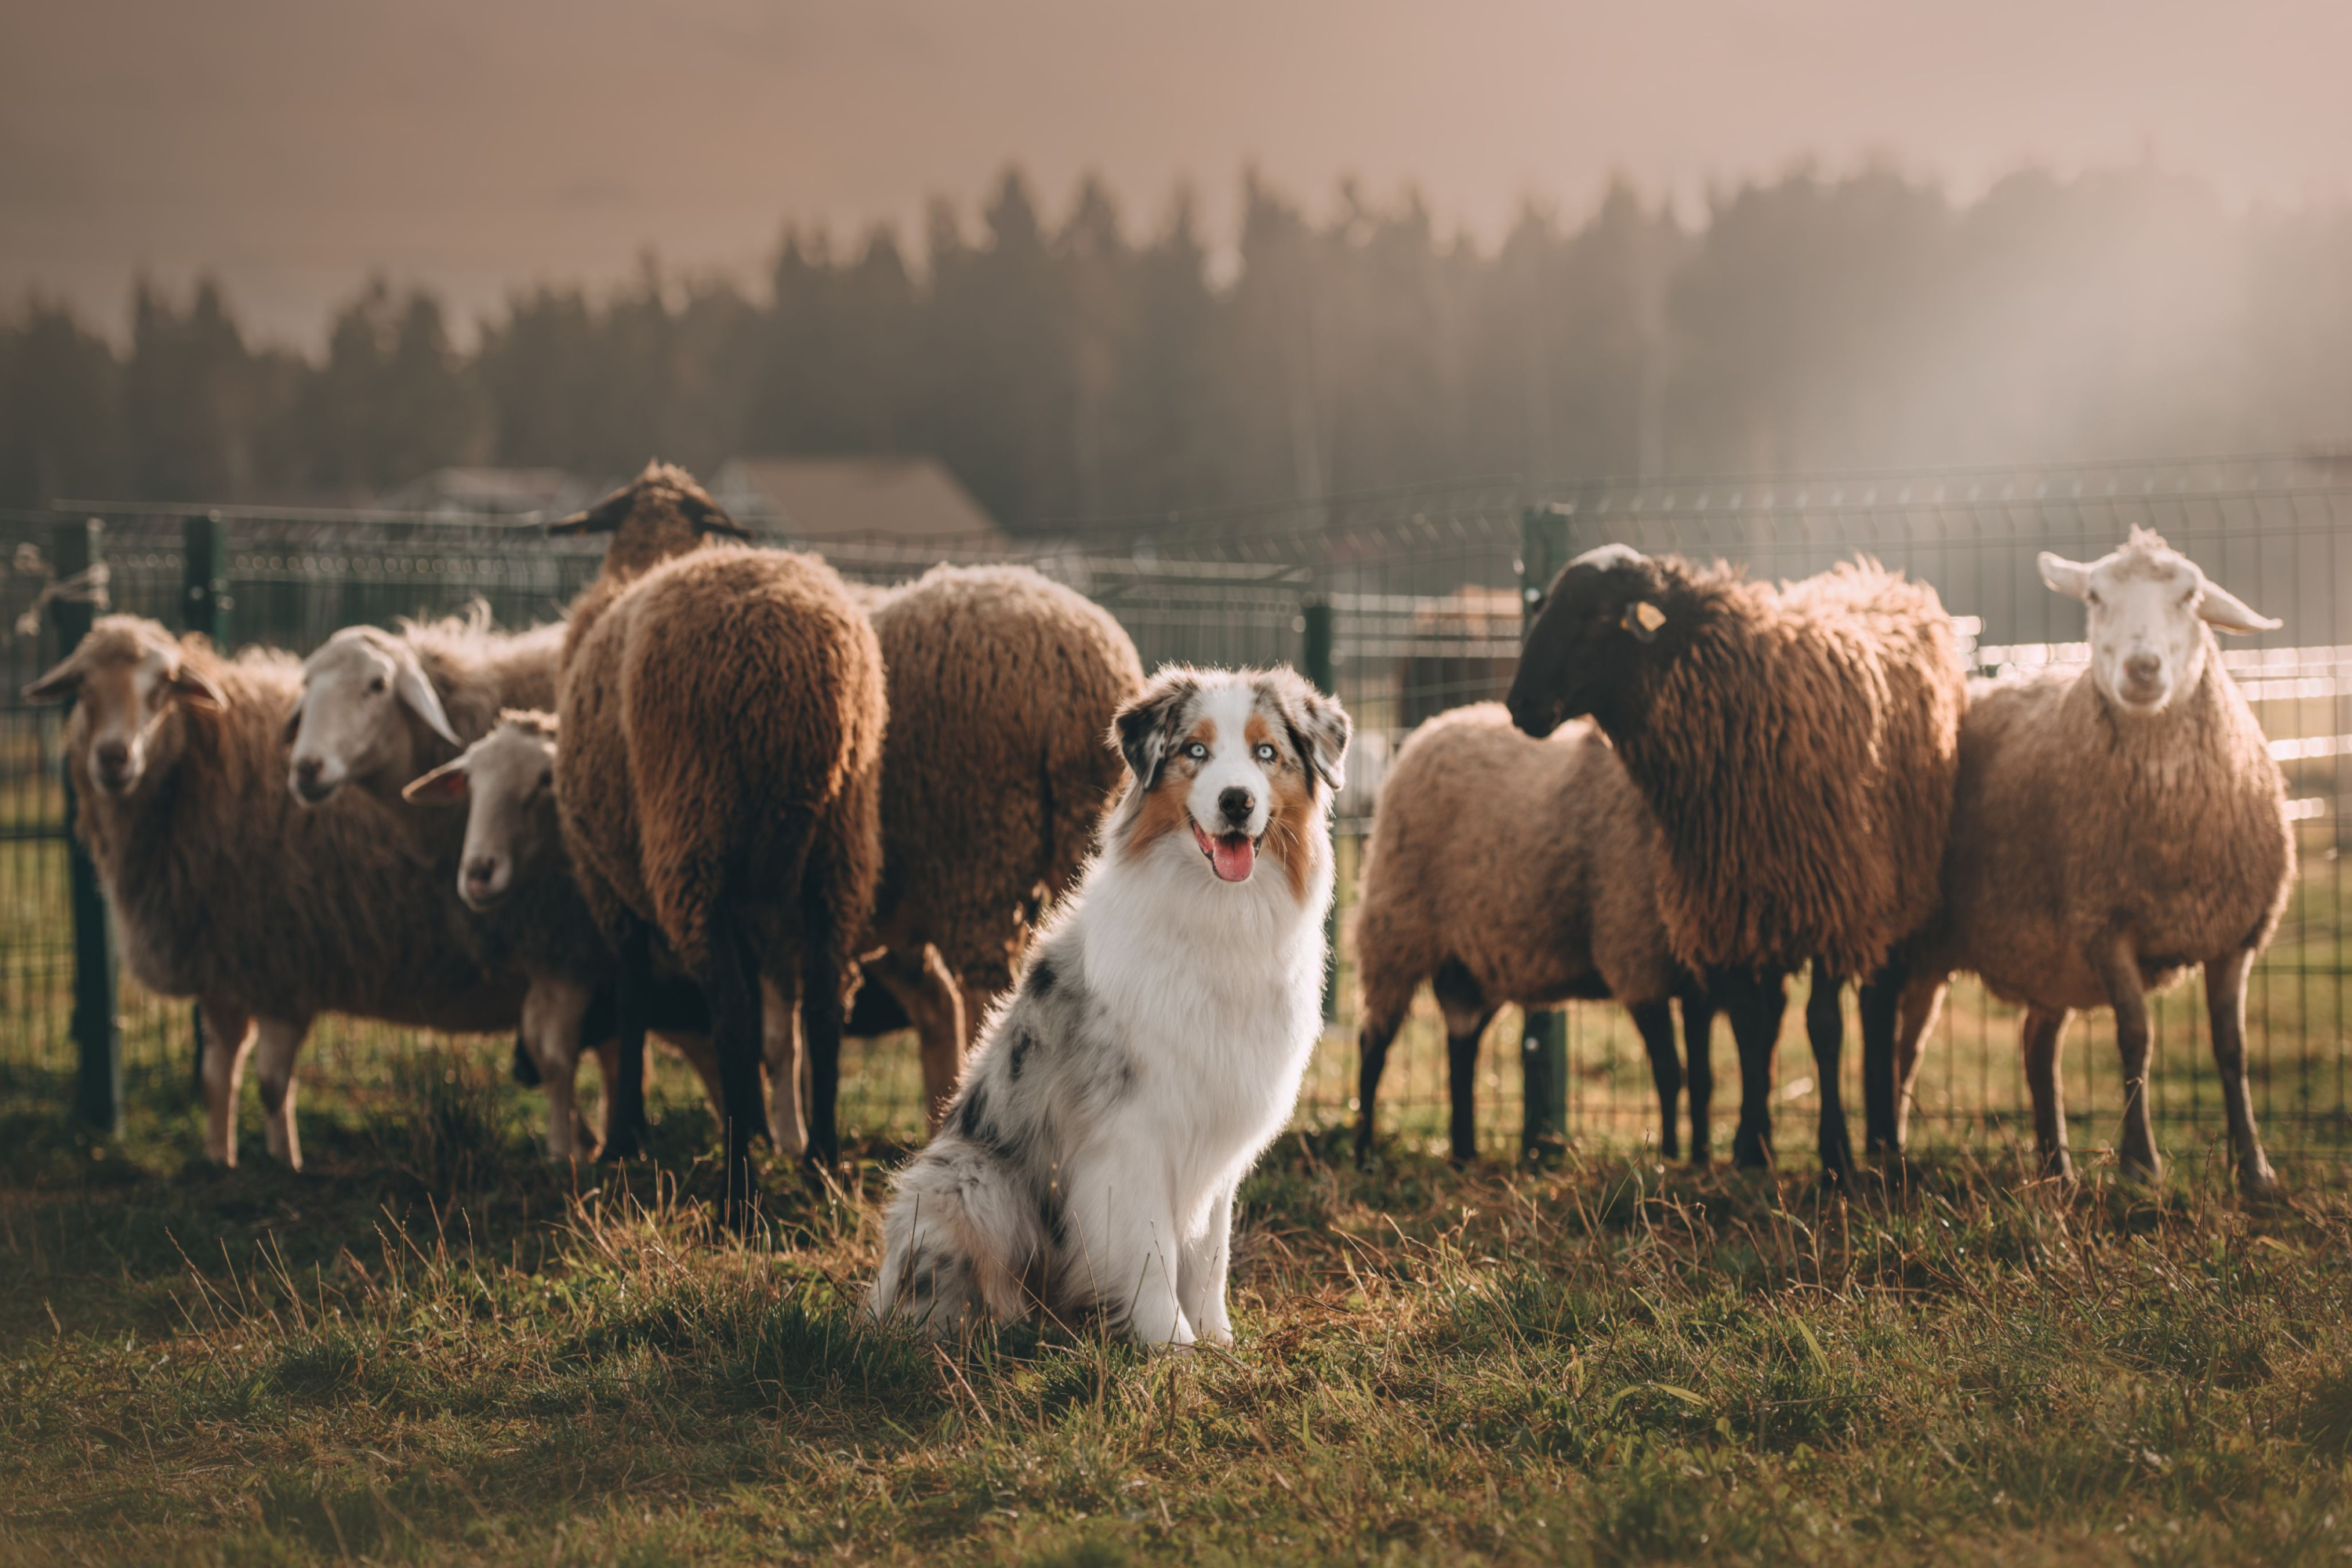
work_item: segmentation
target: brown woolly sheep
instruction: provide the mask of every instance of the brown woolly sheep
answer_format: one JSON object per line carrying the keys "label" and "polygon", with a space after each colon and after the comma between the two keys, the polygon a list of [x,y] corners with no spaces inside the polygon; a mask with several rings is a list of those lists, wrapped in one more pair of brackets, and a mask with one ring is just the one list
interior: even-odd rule
{"label": "brown woolly sheep", "polygon": [[1570,723],[1542,742],[1521,735],[1500,703],[1481,703],[1444,713],[1416,729],[1398,755],[1376,808],[1356,922],[1356,950],[1363,993],[1356,1158],[1362,1163],[1372,1142],[1376,1093],[1389,1047],[1422,981],[1431,981],[1448,1034],[1454,1160],[1475,1160],[1474,1080],[1478,1043],[1501,1004],[1548,1006],[1573,998],[1613,997],[1628,1008],[1649,1054],[1661,1107],[1661,1152],[1677,1155],[1676,1109],[1684,1075],[1675,1049],[1670,996],[1681,997],[1689,1062],[1692,1162],[1706,1161],[1712,1079],[1707,1043],[1714,1009],[1670,954],[1657,899],[1658,826],[1606,741],[1587,722]]}
{"label": "brown woolly sheep", "polygon": [[1663,829],[1658,892],[1671,947],[1730,1016],[1739,1046],[1744,1096],[1734,1156],[1744,1165],[1769,1162],[1770,1069],[1787,972],[1811,958],[1814,982],[1806,1016],[1822,1097],[1820,1146],[1825,1178],[1843,1181],[1853,1170],[1839,1079],[1843,983],[1863,980],[1864,1071],[1869,1146],[1899,1152],[1894,1073],[1895,1006],[1902,978],[1889,958],[1937,910],[1965,685],[1952,626],[1933,589],[1864,562],[1774,589],[1735,573],[1611,544],[1571,560],[1554,583],[1530,635],[1508,700],[1516,724],[1540,737],[1569,718],[1591,714],[1608,736]]}
{"label": "brown woolly sheep", "polygon": [[865,598],[885,664],[890,717],[882,767],[883,868],[866,948],[886,950],[865,968],[895,995],[920,1034],[926,1104],[933,1126],[955,1089],[962,1055],[991,1001],[1011,984],[1012,966],[1043,901],[1069,887],[1089,850],[1097,820],[1123,773],[1118,753],[1106,742],[1118,709],[1142,688],[1142,671],[1132,643],[1113,617],[1088,600],[1024,567],[940,567],[914,581]]}
{"label": "brown woolly sheep", "polygon": [[361,791],[318,809],[299,808],[288,789],[281,738],[299,688],[299,668],[288,655],[254,651],[225,661],[201,638],[176,639],[153,621],[121,615],[101,617],[78,648],[25,691],[31,701],[77,699],[66,740],[78,810],[77,828],[104,879],[131,970],[152,991],[198,999],[208,1034],[202,1070],[207,1105],[207,1154],[235,1163],[235,1100],[247,1058],[256,1050],[270,1152],[299,1166],[292,1068],[312,1017],[329,1010],[454,1031],[512,1030],[523,989],[520,978],[486,973],[448,896],[391,806]]}
{"label": "brown woolly sheep", "polygon": [[551,531],[613,532],[602,572],[572,605],[559,686],[558,798],[565,844],[590,908],[618,955],[623,1097],[642,1064],[644,1003],[655,933],[708,996],[725,1105],[729,1208],[749,1195],[749,1143],[759,1123],[763,1011],[772,1078],[793,1081],[796,1015],[811,1063],[810,1150],[821,1164],[839,1158],[834,1119],[844,1007],[880,867],[879,778],[887,708],[881,656],[872,627],[833,570],[811,556],[749,548],[736,525],[682,469],[655,463],[627,488]]}
{"label": "brown woolly sheep", "polygon": [[[401,793],[408,802],[431,805],[464,804],[456,890],[509,963],[531,983],[523,1003],[518,1063],[530,1068],[525,1083],[543,1086],[548,1099],[548,1151],[554,1159],[595,1152],[599,1140],[577,1117],[573,1086],[583,1041],[593,1038],[604,1061],[608,1111],[618,1065],[607,1005],[599,1032],[586,1033],[600,985],[608,985],[613,958],[582,897],[562,843],[554,791],[558,729],[552,713],[508,710],[492,729],[457,757],[412,781]],[[675,998],[667,1016],[649,1018],[700,1076],[715,1113],[721,1110],[715,1063],[707,1037],[707,1016],[678,1019]],[[688,998],[688,1015],[699,1000]]]}
{"label": "brown woolly sheep", "polygon": [[2127,1173],[2152,1181],[2161,1173],[2148,1113],[2149,1027],[2145,995],[2202,963],[2212,1042],[2241,1190],[2258,1196],[2277,1184],[2256,1132],[2246,1080],[2243,1010],[2246,976],[2285,906],[2294,873],[2294,842],[2283,814],[2284,781],[2244,696],[2222,668],[2212,628],[2247,634],[2279,626],[2218,586],[2156,534],[2136,529],[2126,544],[2094,563],[2042,554],[2041,572],[2052,589],[2087,601],[2092,664],[1975,686],[1963,724],[1941,912],[1910,952],[1896,1058],[1905,1100],[1949,972],[1975,971],[1996,995],[2024,1006],[2022,1045],[2044,1173],[2071,1179],[2059,1069],[2063,1029],[2074,1010],[2112,1006],[2126,1096],[2119,1156]]}

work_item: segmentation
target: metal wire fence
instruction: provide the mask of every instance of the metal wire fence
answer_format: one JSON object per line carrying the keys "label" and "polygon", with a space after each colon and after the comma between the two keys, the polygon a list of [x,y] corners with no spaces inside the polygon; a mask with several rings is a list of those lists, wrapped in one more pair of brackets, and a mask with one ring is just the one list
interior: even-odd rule
{"label": "metal wire fence", "polygon": [[[1611,541],[1744,563],[1761,578],[1797,577],[1862,552],[1934,583],[1967,633],[1979,669],[2083,658],[2081,609],[2040,585],[2036,552],[2096,556],[2137,525],[2154,528],[2285,629],[2231,647],[2225,666],[2245,684],[2290,779],[2304,864],[2291,909],[2249,992],[2252,1072],[2265,1135],[2280,1148],[2337,1152],[2347,1131],[2341,889],[2335,826],[2352,738],[2343,704],[2352,652],[2343,527],[2352,521],[2352,479],[2276,458],[2202,464],[1580,485],[1529,493],[1501,480],[1187,517],[1033,544],[874,539],[824,547],[845,577],[878,584],[915,575],[937,561],[1020,560],[1098,600],[1126,626],[1146,665],[1295,662],[1338,692],[1357,720],[1359,740],[1336,817],[1341,933],[1331,1018],[1299,1107],[1308,1124],[1353,1119],[1355,984],[1349,926],[1367,831],[1389,758],[1414,725],[1447,707],[1501,696],[1516,663],[1527,563]],[[385,515],[105,508],[0,518],[0,617],[12,624],[53,594],[57,528],[99,519],[111,606],[183,626],[191,616],[191,555],[227,641],[310,649],[341,625],[454,611],[478,596],[509,627],[551,619],[597,569],[596,542],[547,540],[535,522],[467,522]],[[22,706],[15,694],[58,653],[47,626],[8,640],[0,730],[0,1087],[65,1096],[74,1070],[72,948],[57,713]],[[2013,1013],[1963,981],[1932,1041],[1916,1116],[1929,1134],[2000,1142],[2028,1125]],[[1655,1106],[1643,1052],[1620,1008],[1580,1002],[1567,1009],[1565,1113],[1570,1136],[1633,1142],[1654,1136]],[[2156,1006],[2159,1134],[2179,1150],[2220,1132],[2219,1098],[2203,1058],[2202,1006],[2192,981]],[[919,1128],[919,1079],[910,1037],[852,1043],[844,1064],[844,1132],[906,1136]],[[1435,1144],[1446,1122],[1443,1034],[1426,1000],[1391,1054],[1381,1121],[1395,1135]],[[189,1086],[193,1045],[188,1007],[148,995],[125,976],[118,1007],[126,1071],[135,1087]],[[383,1090],[391,1060],[422,1041],[413,1031],[323,1019],[304,1056],[305,1080],[362,1096]],[[1519,1017],[1507,1011],[1490,1034],[1478,1070],[1482,1140],[1497,1152],[1517,1147],[1523,1126]],[[2084,1144],[2105,1141],[2120,1110],[2109,1025],[2103,1017],[2074,1037],[2067,1089]],[[1778,1095],[1792,1117],[1813,1105],[1800,1008],[1792,1007]],[[669,1109],[694,1114],[686,1074],[673,1074]]]}

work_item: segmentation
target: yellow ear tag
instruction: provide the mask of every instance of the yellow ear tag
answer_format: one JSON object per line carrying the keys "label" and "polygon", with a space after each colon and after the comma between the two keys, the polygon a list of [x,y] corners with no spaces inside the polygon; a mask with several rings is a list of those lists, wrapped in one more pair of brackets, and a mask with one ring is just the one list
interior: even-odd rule
{"label": "yellow ear tag", "polygon": [[1636,604],[1633,612],[1634,616],[1643,629],[1654,633],[1664,624],[1665,617],[1663,612],[1653,604],[1645,601]]}

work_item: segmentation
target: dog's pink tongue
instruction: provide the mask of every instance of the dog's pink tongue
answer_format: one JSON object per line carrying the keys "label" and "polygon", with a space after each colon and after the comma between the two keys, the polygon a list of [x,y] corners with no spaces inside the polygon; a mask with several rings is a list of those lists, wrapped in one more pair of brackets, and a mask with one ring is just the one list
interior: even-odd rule
{"label": "dog's pink tongue", "polygon": [[1254,867],[1255,847],[1245,835],[1231,835],[1212,839],[1212,858],[1214,870],[1221,879],[1229,882],[1238,882],[1249,879]]}

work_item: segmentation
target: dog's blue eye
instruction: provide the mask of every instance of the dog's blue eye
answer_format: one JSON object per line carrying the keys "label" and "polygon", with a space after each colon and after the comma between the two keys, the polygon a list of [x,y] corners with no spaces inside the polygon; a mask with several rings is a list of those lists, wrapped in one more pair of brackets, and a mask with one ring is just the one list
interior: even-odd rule
{"label": "dog's blue eye", "polygon": [[1187,744],[1184,750],[1184,755],[1193,760],[1205,760],[1208,755],[1208,748],[1202,742],[1194,742]]}
{"label": "dog's blue eye", "polygon": [[1261,742],[1255,749],[1255,758],[1262,763],[1270,763],[1276,761],[1278,755],[1277,749],[1270,742]]}

